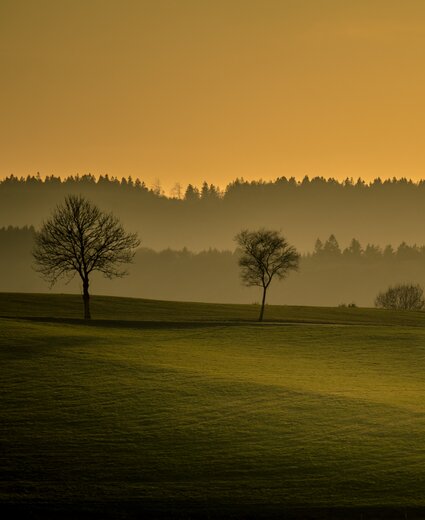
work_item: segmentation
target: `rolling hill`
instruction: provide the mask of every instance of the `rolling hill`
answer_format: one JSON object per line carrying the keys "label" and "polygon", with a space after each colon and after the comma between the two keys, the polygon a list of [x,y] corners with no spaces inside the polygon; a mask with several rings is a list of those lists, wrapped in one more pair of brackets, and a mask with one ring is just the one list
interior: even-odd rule
{"label": "rolling hill", "polygon": [[0,414],[2,454],[0,496],[2,510],[8,514],[24,513],[27,517],[172,518],[364,518],[423,518],[425,467],[423,440],[425,428],[425,330],[423,313],[402,313],[363,309],[267,306],[265,324],[255,323],[258,306],[166,302],[123,298],[93,297],[93,322],[81,321],[81,298],[67,295],[0,294],[0,355],[2,370],[2,395]]}

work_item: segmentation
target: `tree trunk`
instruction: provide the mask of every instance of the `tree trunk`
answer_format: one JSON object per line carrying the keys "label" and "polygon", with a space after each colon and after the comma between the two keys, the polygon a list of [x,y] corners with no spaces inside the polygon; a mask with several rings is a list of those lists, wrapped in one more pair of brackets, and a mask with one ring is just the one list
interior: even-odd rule
{"label": "tree trunk", "polygon": [[263,321],[264,310],[266,297],[267,287],[263,287],[263,294],[261,307],[259,319],[258,321]]}
{"label": "tree trunk", "polygon": [[91,319],[90,308],[90,304],[89,285],[89,281],[88,277],[84,279],[83,280],[83,292],[84,312],[84,319],[88,320]]}

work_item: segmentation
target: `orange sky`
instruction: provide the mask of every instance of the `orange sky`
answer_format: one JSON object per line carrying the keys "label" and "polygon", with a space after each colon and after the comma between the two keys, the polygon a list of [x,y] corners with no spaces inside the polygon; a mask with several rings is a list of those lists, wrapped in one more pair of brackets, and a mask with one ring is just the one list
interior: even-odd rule
{"label": "orange sky", "polygon": [[419,0],[70,0],[0,0],[0,68],[1,72],[0,177],[12,174],[70,175],[88,173],[139,177],[149,184],[159,179],[165,188],[177,182],[200,184],[204,179],[222,186],[236,177],[272,179],[281,175],[365,178],[403,176],[419,179],[425,175],[425,1]]}

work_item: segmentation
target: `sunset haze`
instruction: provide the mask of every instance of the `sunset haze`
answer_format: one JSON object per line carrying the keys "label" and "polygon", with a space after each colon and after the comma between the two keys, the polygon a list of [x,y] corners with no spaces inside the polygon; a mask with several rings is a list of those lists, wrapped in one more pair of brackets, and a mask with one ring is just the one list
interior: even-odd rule
{"label": "sunset haze", "polygon": [[421,1],[341,1],[332,0],[236,1],[129,1],[0,1],[0,50],[2,114],[0,125],[1,142],[0,177],[11,175],[70,175],[88,173],[138,177],[149,184],[159,181],[167,191],[177,182],[200,184],[205,180],[223,187],[236,177],[272,179],[281,176],[361,177],[368,181],[376,177],[422,178],[425,170],[425,67],[425,3]]}

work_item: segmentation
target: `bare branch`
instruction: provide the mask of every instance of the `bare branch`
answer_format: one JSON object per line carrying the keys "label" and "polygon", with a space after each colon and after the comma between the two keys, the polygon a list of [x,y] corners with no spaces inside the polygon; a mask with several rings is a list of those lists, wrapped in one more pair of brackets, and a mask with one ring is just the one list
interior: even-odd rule
{"label": "bare branch", "polygon": [[241,277],[244,284],[248,286],[256,286],[267,288],[275,276],[279,279],[285,278],[290,270],[298,270],[299,260],[300,256],[294,247],[289,245],[285,239],[276,231],[262,229],[254,232],[246,230],[241,231],[235,238],[240,250],[239,265],[241,268]]}
{"label": "bare branch", "polygon": [[52,286],[60,278],[64,276],[72,278],[77,272],[82,280],[87,279],[90,273],[94,271],[102,272],[108,278],[126,275],[126,270],[122,268],[122,264],[131,262],[135,254],[134,250],[139,246],[140,242],[136,234],[126,233],[118,219],[111,214],[104,213],[96,206],[81,196],[69,195],[65,200],[64,204],[56,207],[50,219],[45,222],[40,231],[36,233],[33,254],[36,269]]}
{"label": "bare branch", "polygon": [[262,300],[259,321],[263,320],[264,309],[268,287],[275,276],[279,279],[283,279],[290,270],[297,270],[300,256],[293,246],[290,246],[282,236],[276,231],[261,229],[257,231],[242,230],[235,238],[238,245],[240,254],[239,259],[239,265],[241,268],[241,276],[243,283],[247,286],[257,286],[263,288]]}

